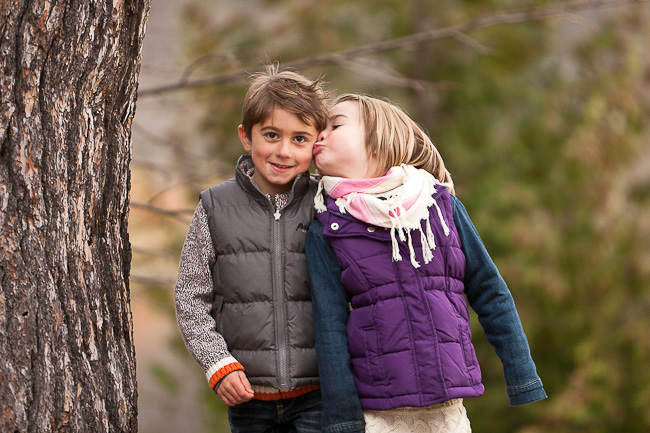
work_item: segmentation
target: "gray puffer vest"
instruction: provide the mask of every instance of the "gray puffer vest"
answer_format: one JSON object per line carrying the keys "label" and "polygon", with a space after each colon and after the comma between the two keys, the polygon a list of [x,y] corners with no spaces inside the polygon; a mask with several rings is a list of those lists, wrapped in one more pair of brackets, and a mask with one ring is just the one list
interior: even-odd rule
{"label": "gray puffer vest", "polygon": [[214,290],[213,316],[217,324],[217,331],[223,335],[231,353],[243,366],[251,384],[271,387],[277,389],[294,389],[301,386],[318,384],[318,370],[314,345],[311,298],[304,247],[307,229],[313,219],[313,198],[318,184],[306,173],[299,175],[294,181],[289,202],[279,215],[275,213],[269,197],[261,192],[251,180],[240,168],[241,164],[252,166],[249,156],[243,156],[238,163],[235,177],[201,192],[201,200],[206,211],[217,260],[212,271]]}

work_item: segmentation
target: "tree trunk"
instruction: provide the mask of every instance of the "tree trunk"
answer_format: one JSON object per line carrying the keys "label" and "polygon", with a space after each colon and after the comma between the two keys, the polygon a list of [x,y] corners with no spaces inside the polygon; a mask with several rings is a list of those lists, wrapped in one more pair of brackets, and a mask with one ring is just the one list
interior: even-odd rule
{"label": "tree trunk", "polygon": [[128,283],[131,254],[127,229],[130,179],[131,125],[134,112],[142,42],[150,0],[0,0],[0,394],[0,432],[76,432],[137,431],[137,400],[135,359]]}

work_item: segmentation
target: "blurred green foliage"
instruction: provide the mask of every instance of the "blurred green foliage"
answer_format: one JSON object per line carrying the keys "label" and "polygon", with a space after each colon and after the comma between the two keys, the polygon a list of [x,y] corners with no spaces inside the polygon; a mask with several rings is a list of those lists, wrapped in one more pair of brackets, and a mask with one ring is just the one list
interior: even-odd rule
{"label": "blurred green foliage", "polygon": [[[336,93],[353,92],[383,96],[403,107],[430,132],[455,179],[457,191],[513,293],[541,376],[550,398],[540,403],[509,409],[500,364],[476,323],[474,339],[483,370],[486,395],[465,403],[475,432],[499,432],[650,432],[650,217],[650,140],[648,120],[650,100],[650,8],[644,3],[569,15],[563,19],[502,25],[473,32],[465,37],[436,41],[299,72],[314,78],[324,74],[328,88]],[[522,4],[514,1],[374,1],[260,0],[236,3],[223,0],[208,3],[196,1],[186,8],[183,19],[187,58],[196,61],[196,73],[215,74],[243,67],[255,69],[271,61],[286,62],[459,23]],[[236,132],[246,82],[233,86],[216,86],[196,93],[205,110],[201,134],[214,144],[214,154],[233,163],[241,152]],[[555,4],[546,0],[529,6]]]}

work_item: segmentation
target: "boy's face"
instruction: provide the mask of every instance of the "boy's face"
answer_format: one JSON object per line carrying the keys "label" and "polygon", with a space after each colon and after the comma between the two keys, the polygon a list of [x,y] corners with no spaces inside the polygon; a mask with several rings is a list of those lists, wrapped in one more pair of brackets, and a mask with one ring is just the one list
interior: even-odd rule
{"label": "boy's face", "polygon": [[295,115],[281,108],[275,108],[269,117],[252,126],[251,137],[247,136],[241,125],[239,127],[239,135],[245,150],[251,154],[255,169],[253,178],[262,192],[273,195],[287,191],[291,186],[292,182],[297,175],[308,170],[312,159],[312,149],[318,133],[314,127],[305,124]]}

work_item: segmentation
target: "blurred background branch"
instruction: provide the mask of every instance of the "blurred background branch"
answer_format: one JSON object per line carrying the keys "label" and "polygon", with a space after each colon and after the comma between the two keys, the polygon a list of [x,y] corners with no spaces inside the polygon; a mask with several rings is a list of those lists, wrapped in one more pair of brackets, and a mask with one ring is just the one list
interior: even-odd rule
{"label": "blurred background branch", "polygon": [[[569,2],[534,8],[529,8],[517,11],[501,11],[463,23],[439,29],[433,29],[390,40],[371,43],[348,50],[335,53],[324,53],[299,60],[282,63],[282,67],[299,70],[332,64],[339,64],[348,62],[357,58],[393,50],[407,49],[414,45],[447,38],[455,38],[473,47],[483,54],[490,51],[470,38],[465,33],[499,25],[520,23],[555,18],[571,19],[577,22],[585,22],[573,16],[576,12],[615,7],[641,2],[645,0],[587,0],[589,1]],[[220,54],[210,54],[195,60],[185,70],[179,81],[173,84],[141,90],[137,93],[139,98],[154,96],[176,91],[193,89],[201,87],[220,85],[241,81],[252,73],[260,71],[262,68],[242,69],[216,75],[212,77],[191,81],[190,77],[197,66],[209,60],[221,59],[226,55]]]}

